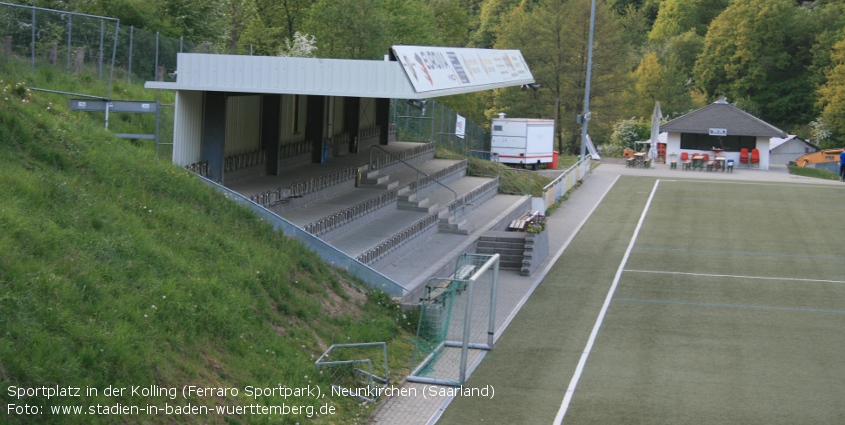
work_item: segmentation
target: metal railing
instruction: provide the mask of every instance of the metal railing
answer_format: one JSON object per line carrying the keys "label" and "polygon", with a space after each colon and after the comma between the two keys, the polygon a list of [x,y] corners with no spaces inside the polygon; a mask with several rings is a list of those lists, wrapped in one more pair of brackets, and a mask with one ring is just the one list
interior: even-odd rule
{"label": "metal railing", "polygon": [[279,146],[279,159],[283,159],[304,154],[311,154],[313,147],[313,143],[307,139],[302,141],[296,142]]}
{"label": "metal railing", "polygon": [[300,197],[356,178],[358,171],[358,167],[348,167],[318,177],[291,184],[290,188],[291,196],[296,197]]}
{"label": "metal railing", "polygon": [[[457,202],[458,196],[455,191],[431,176],[418,169],[404,160],[394,155],[378,145],[373,145],[370,150],[370,157],[371,161],[370,165],[372,168],[372,151],[377,148],[381,150],[391,157],[409,167],[417,172],[417,175],[415,187],[415,193],[417,193],[420,187],[420,174],[428,178],[431,182],[436,183],[453,193],[455,201],[453,202]],[[421,149],[430,145],[433,149],[433,144],[426,144],[424,147],[418,147]],[[418,148],[415,148],[408,151],[416,151]],[[423,153],[418,153],[417,155],[421,155]]]}
{"label": "metal railing", "polygon": [[[435,143],[431,142],[413,148],[402,151],[397,155],[391,153],[382,148],[378,145],[372,145],[369,154],[369,170],[374,171],[401,162],[406,163],[405,161],[418,156],[435,152]],[[377,148],[377,147],[389,156],[383,156],[373,159],[373,148]]]}
{"label": "metal railing", "polygon": [[[584,179],[591,169],[591,157],[588,153],[584,160],[579,160],[551,182],[542,188],[542,198],[546,208],[555,202],[569,190],[573,186],[576,181]],[[554,192],[552,197],[549,196],[552,191]]]}
{"label": "metal railing", "polygon": [[422,178],[410,183],[409,188],[412,190],[416,191],[428,186],[453,174],[467,168],[467,160],[465,159],[444,168],[436,171],[430,174],[431,177],[425,176]]}
{"label": "metal railing", "polygon": [[224,159],[224,171],[232,171],[264,163],[266,162],[266,151],[262,150],[259,150],[242,154],[229,156]]}
{"label": "metal railing", "polygon": [[186,169],[190,171],[203,177],[208,177],[209,173],[209,161],[205,160],[207,161],[196,162],[185,166],[185,170]]}
{"label": "metal railing", "polygon": [[404,244],[423,233],[427,230],[437,225],[438,221],[438,213],[432,213],[408,227],[397,233],[375,247],[356,257],[360,262],[368,265],[373,263]]}
{"label": "metal railing", "polygon": [[393,189],[387,192],[325,217],[304,226],[304,230],[316,236],[319,236],[344,225],[392,203],[397,201],[397,197],[398,189]]}
{"label": "metal railing", "polygon": [[226,187],[204,177],[199,178],[205,183],[234,201],[251,209],[262,219],[270,223],[275,231],[280,231],[286,235],[298,240],[328,263],[340,268],[346,269],[349,274],[356,277],[369,286],[374,289],[380,290],[392,296],[403,296],[408,293],[409,289],[378,272],[367,265],[332,246],[264,207],[250,200],[246,197]]}
{"label": "metal railing", "polygon": [[465,205],[474,201],[482,195],[498,187],[499,183],[499,177],[494,177],[493,179],[465,194],[455,201],[447,205],[447,210],[451,213],[457,209],[461,208],[462,209]]}

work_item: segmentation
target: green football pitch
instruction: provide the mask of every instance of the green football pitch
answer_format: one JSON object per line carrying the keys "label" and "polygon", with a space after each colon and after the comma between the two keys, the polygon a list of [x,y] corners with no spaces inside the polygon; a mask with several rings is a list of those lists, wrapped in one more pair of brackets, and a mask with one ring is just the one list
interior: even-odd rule
{"label": "green football pitch", "polygon": [[494,398],[455,397],[440,419],[439,424],[538,424],[562,422],[566,424],[776,424],[845,423],[845,187],[723,181],[666,180],[642,177],[620,178],[465,385],[472,387],[493,386]]}

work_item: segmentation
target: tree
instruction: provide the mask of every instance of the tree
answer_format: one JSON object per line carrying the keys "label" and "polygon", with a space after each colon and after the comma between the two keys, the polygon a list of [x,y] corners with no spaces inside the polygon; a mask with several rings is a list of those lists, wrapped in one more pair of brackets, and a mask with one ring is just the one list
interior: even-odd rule
{"label": "tree", "polygon": [[729,0],[665,0],[660,5],[658,14],[649,36],[652,41],[660,42],[679,35],[692,29],[699,35],[703,35],[707,32],[708,24],[728,6]]}
{"label": "tree", "polygon": [[285,39],[284,43],[285,47],[280,50],[279,56],[288,57],[313,57],[314,53],[317,49],[315,36],[306,34],[302,34],[297,31],[294,35],[293,39]]}
{"label": "tree", "polygon": [[[632,76],[634,83],[633,98],[632,105],[636,114],[642,117],[648,116],[652,113],[655,101],[660,101],[663,113],[668,116],[684,113],[698,105],[694,100],[691,92],[694,88],[691,83],[691,69],[694,63],[687,64],[687,60],[694,60],[694,55],[697,50],[695,40],[701,40],[693,31],[674,38],[669,42],[646,53]],[[692,59],[686,57],[691,55]]]}
{"label": "tree", "polygon": [[[576,153],[580,145],[580,127],[574,117],[583,112],[590,18],[590,0],[545,0],[530,9],[525,4],[504,17],[498,36],[496,48],[517,48],[521,50],[536,79],[542,85],[536,94],[513,89],[496,91],[493,108],[488,110],[488,116],[503,110],[511,110],[510,115],[525,114],[555,119],[559,150]],[[596,9],[596,17],[591,92],[591,110],[593,117],[589,127],[595,141],[598,135],[609,136],[612,124],[622,113],[623,103],[619,101],[629,85],[630,46],[622,37],[623,32],[618,23],[618,16],[603,3],[599,2]]]}
{"label": "tree", "polygon": [[806,123],[815,115],[813,111],[813,89],[807,68],[810,58],[809,51],[814,35],[809,24],[811,13],[796,6],[794,0],[745,0],[732,2],[730,6],[713,21],[704,40],[704,48],[694,68],[696,83],[711,98],[724,93],[730,100],[744,104],[746,108],[758,110],[761,118],[777,125]]}
{"label": "tree", "polygon": [[835,139],[842,139],[845,135],[845,38],[836,44],[831,55],[832,67],[826,72],[827,80],[818,90],[818,106],[822,108],[822,121],[825,126],[831,130]]}
{"label": "tree", "polygon": [[507,14],[519,6],[521,0],[486,0],[481,5],[479,26],[478,30],[473,33],[470,39],[470,45],[482,48],[492,48],[496,43],[496,35],[499,31],[502,16]]}
{"label": "tree", "polygon": [[318,53],[321,57],[367,59],[381,59],[388,50],[391,43],[388,37],[388,17],[383,7],[383,0],[318,0],[311,8],[304,27],[305,32],[316,36],[318,47]]}

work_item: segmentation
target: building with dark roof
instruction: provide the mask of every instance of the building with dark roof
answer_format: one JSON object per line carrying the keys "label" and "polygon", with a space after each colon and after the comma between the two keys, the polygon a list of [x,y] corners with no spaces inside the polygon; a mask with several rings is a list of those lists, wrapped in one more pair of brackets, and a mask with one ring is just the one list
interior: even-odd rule
{"label": "building with dark roof", "polygon": [[741,149],[746,148],[750,152],[754,149],[758,149],[760,156],[759,169],[768,169],[770,164],[770,139],[774,137],[786,138],[787,134],[778,128],[750,114],[727,102],[723,97],[709,105],[675,119],[661,126],[660,131],[668,133],[667,142],[667,152],[671,155],[680,155],[683,151],[690,154],[719,152],[727,159],[739,164]]}

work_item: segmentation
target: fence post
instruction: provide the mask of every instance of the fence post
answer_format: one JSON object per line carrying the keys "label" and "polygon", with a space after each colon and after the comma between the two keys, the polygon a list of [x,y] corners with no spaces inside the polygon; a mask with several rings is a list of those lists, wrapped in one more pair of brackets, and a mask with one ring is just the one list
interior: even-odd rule
{"label": "fence post", "polygon": [[32,8],[31,15],[31,68],[34,72],[35,66],[35,54],[36,42],[35,38],[36,30],[35,31],[36,25],[36,12],[35,8]]}
{"label": "fence post", "polygon": [[103,54],[104,22],[101,18],[100,23],[100,34],[98,54],[98,77],[100,81],[103,77]]}
{"label": "fence post", "polygon": [[48,53],[48,63],[53,66],[57,65],[57,43],[53,42],[55,43],[51,43],[49,52]]}
{"label": "fence post", "polygon": [[159,33],[157,30],[156,34],[155,45],[155,58],[154,73],[153,78],[154,76],[154,81],[157,81],[158,70],[159,54]]}
{"label": "fence post", "polygon": [[128,63],[128,67],[127,82],[131,83],[132,67],[133,44],[134,30],[134,26],[130,26],[129,44]]}
{"label": "fence post", "polygon": [[71,46],[72,24],[72,15],[68,15],[67,43],[67,51],[66,72],[69,76],[71,67]]}

